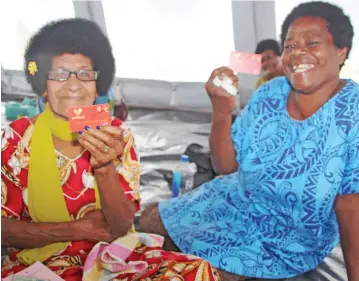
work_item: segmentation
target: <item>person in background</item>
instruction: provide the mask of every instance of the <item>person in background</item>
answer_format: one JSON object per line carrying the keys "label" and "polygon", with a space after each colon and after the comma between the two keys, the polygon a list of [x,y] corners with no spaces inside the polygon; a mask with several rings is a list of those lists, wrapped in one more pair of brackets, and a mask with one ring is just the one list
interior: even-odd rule
{"label": "person in background", "polygon": [[354,33],[350,19],[339,7],[325,2],[305,2],[294,8],[286,18],[282,26],[281,38],[283,49],[281,59],[285,76],[272,79],[255,91],[231,128],[231,115],[235,106],[235,98],[213,84],[215,76],[226,75],[238,86],[238,81],[232,70],[223,67],[213,71],[206,85],[213,109],[210,145],[213,166],[217,172],[226,176],[215,179],[184,195],[149,207],[144,210],[140,222],[141,231],[160,234],[167,237],[167,246],[182,252],[201,256],[218,268],[222,281],[234,281],[255,278],[284,279],[299,275],[316,268],[340,242],[342,247],[349,281],[359,281],[359,85],[352,80],[340,79],[339,73],[351,51]]}
{"label": "person in background", "polygon": [[267,39],[259,42],[254,53],[262,55],[262,63],[261,68],[263,76],[258,79],[256,83],[256,89],[266,82],[270,80],[275,77],[284,76],[284,74],[280,60],[281,50],[279,43],[275,40],[271,39]]}
{"label": "person in background", "polygon": [[[94,22],[78,18],[57,21],[48,24],[41,28],[31,39],[25,53],[25,70],[27,79],[36,94],[43,97],[46,102],[44,112],[31,118],[21,118],[13,122],[4,130],[1,143],[1,230],[2,246],[9,247],[9,255],[5,257],[2,266],[2,278],[14,274],[39,261],[67,281],[79,281],[83,279],[83,269],[89,254],[98,242],[106,242],[111,243],[119,237],[134,237],[135,233],[133,226],[135,213],[140,207],[139,187],[140,167],[131,130],[120,119],[112,118],[110,124],[94,128],[87,126],[77,133],[72,133],[69,126],[68,109],[73,107],[93,105],[97,96],[107,93],[114,77],[115,63],[110,42]],[[151,247],[135,242],[135,249],[123,248],[119,255],[128,254],[128,258],[120,260],[121,265],[115,272],[118,280],[168,280],[173,276],[172,280],[197,281],[219,281],[217,271],[206,261],[200,258],[183,254],[163,251],[160,246]],[[94,274],[87,280],[100,281],[102,274]],[[144,266],[141,270],[136,270],[136,265],[139,260]],[[90,273],[99,269],[97,266],[90,267]],[[110,244],[117,250],[118,244]]]}
{"label": "person in background", "polygon": [[118,118],[123,121],[126,121],[128,117],[129,113],[129,110],[127,105],[122,99],[121,102],[119,104],[115,104],[114,107],[114,113],[112,114]]}

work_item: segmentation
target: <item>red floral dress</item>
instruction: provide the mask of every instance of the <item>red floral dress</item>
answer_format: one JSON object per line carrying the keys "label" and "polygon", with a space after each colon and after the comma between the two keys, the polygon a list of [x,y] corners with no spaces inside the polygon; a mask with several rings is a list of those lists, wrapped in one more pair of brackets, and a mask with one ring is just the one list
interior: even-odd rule
{"label": "red floral dress", "polygon": [[[28,118],[22,118],[10,124],[3,133],[1,147],[1,199],[2,205],[1,216],[19,220],[32,221],[29,212],[27,204],[28,200],[27,185],[31,145],[31,137],[34,126]],[[90,154],[87,150],[74,159],[70,159],[59,152],[55,150],[57,166],[60,172],[64,196],[70,216],[74,219],[80,219],[86,214],[95,210],[94,178],[89,164]],[[217,273],[207,262],[195,257],[177,253],[167,252],[155,264],[151,264],[146,275],[132,274],[119,275],[119,280],[154,280],[163,281],[170,280],[171,276],[183,276],[185,281],[219,280]],[[112,126],[121,126],[124,130],[125,147],[123,156],[115,161],[120,183],[129,200],[133,201],[139,210],[139,189],[140,167],[132,133],[124,123],[115,117],[112,122]],[[67,281],[78,281],[82,279],[82,268],[87,256],[95,244],[87,241],[73,241],[66,249],[46,260],[44,264]],[[9,252],[2,265],[2,278],[24,269],[25,265],[21,264],[15,256],[22,250],[10,247]],[[143,246],[134,251],[129,260],[143,260],[147,247]],[[199,267],[204,269],[202,274],[198,272]]]}

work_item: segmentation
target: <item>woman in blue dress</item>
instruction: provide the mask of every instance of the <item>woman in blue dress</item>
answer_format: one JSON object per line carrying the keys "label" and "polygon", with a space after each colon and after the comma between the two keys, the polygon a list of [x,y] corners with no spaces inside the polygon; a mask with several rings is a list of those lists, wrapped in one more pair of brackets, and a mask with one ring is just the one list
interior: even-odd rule
{"label": "woman in blue dress", "polygon": [[289,278],[316,268],[340,241],[343,249],[349,281],[359,281],[359,85],[351,80],[343,80],[339,78],[340,69],[349,55],[352,46],[353,28],[348,17],[336,6],[321,2],[302,3],[288,15],[283,24],[281,37],[284,50],[281,57],[286,76],[273,79],[260,87],[252,96],[248,104],[231,127],[231,115],[236,99],[211,83],[215,76],[225,74],[238,83],[233,71],[225,67],[214,70],[206,86],[213,108],[213,115],[210,142],[213,165],[218,172],[226,175],[212,181],[185,195],[147,208],[140,221],[142,231],[155,232],[167,237],[167,247],[173,242],[180,251],[196,255],[208,260],[219,269],[222,280],[241,280],[253,278]]}

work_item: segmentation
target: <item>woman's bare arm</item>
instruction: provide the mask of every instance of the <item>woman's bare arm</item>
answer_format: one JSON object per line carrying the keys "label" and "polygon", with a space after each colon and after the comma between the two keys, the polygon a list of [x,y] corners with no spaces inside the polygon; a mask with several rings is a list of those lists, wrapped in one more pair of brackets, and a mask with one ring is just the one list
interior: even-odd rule
{"label": "woman's bare arm", "polygon": [[108,224],[111,233],[118,237],[126,235],[129,230],[132,226],[134,222],[135,208],[133,204],[126,196],[119,180],[119,176],[113,163],[99,169],[95,169],[94,173],[99,189],[101,201],[102,210]]}
{"label": "woman's bare arm", "polygon": [[96,243],[101,241],[112,242],[119,236],[112,235],[106,220],[101,209],[87,214],[81,219],[68,222],[52,223],[33,223],[2,217],[1,228],[2,246],[14,247],[24,249],[39,248],[57,242],[80,241],[88,241]]}
{"label": "woman's bare arm", "polygon": [[77,226],[77,222],[75,221],[59,223],[32,223],[8,218],[2,217],[1,222],[1,242],[3,246],[22,248],[26,249],[42,247],[46,245],[58,242],[62,242],[80,240],[82,235]]}
{"label": "woman's bare arm", "polygon": [[348,281],[359,281],[359,215],[359,194],[348,195],[338,196],[335,203],[335,208],[337,216],[339,227],[341,244],[344,256],[348,277]]}
{"label": "woman's bare arm", "polygon": [[209,142],[212,160],[212,164],[216,173],[223,175],[232,173],[238,170],[238,163],[236,160],[236,154],[231,135],[231,129],[232,119],[231,115],[223,115],[213,112],[212,124],[210,138]]}

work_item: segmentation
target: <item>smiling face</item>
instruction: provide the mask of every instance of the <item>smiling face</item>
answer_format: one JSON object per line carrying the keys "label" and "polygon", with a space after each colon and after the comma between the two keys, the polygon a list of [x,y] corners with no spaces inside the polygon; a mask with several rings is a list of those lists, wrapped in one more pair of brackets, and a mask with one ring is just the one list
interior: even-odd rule
{"label": "smiling face", "polygon": [[339,79],[339,66],[346,60],[347,48],[339,49],[335,46],[332,35],[328,32],[327,23],[323,18],[303,17],[294,21],[290,26],[284,44],[284,49],[281,58],[284,71],[294,89],[300,92],[308,94],[313,93],[322,87],[327,83],[332,82]]}
{"label": "smiling face", "polygon": [[[92,105],[97,95],[96,88],[96,81],[81,81],[77,79],[76,75],[72,74],[66,81],[61,81],[47,80],[47,88],[43,96],[46,98],[54,113],[62,117],[67,118],[68,116],[67,110],[71,107],[79,106]],[[60,69],[69,71],[88,70],[93,70],[92,62],[89,58],[80,54],[63,54],[53,58],[51,69]]]}

